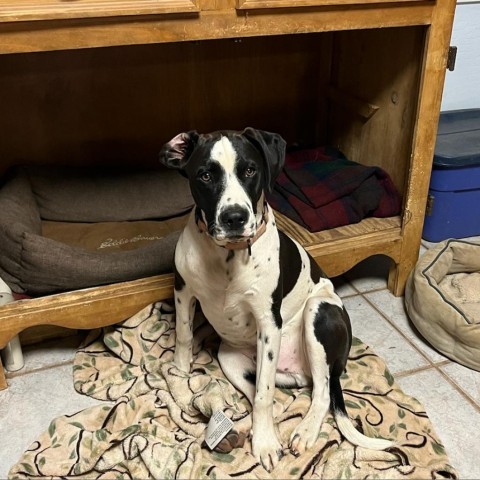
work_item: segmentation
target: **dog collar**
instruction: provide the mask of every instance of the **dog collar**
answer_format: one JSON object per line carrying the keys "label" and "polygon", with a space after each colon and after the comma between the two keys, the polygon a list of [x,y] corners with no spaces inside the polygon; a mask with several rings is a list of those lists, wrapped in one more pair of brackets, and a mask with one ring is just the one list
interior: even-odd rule
{"label": "dog collar", "polygon": [[[248,249],[249,254],[251,257],[251,246],[265,233],[268,220],[268,207],[265,202],[262,215],[262,219],[260,224],[257,228],[256,234],[252,237],[240,242],[229,242],[220,247],[230,250],[237,250]],[[197,226],[200,232],[203,233],[207,232],[207,227],[204,221],[198,215],[196,220]]]}

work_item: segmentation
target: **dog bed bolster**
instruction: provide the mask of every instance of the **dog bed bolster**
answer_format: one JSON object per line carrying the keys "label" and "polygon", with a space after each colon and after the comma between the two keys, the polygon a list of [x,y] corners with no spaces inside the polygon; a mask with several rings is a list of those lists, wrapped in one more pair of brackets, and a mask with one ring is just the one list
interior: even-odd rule
{"label": "dog bed bolster", "polygon": [[480,297],[479,293],[480,279],[480,244],[459,240],[448,240],[427,251],[420,259],[408,279],[405,294],[405,304],[409,316],[419,331],[435,348],[448,357],[473,369],[480,370]]}
{"label": "dog bed bolster", "polygon": [[162,238],[139,244],[138,248],[128,250],[94,251],[42,235],[42,224],[46,222],[70,222],[73,228],[79,221],[93,225],[98,222],[131,222],[149,220],[160,221],[185,214],[191,210],[193,204],[187,180],[173,172],[159,169],[154,171],[114,172],[110,175],[106,172],[89,169],[73,169],[65,167],[16,167],[0,190],[0,243],[2,250],[0,261],[0,276],[14,292],[32,295],[41,295],[136,279],[171,271],[174,249],[180,231],[167,234]]}

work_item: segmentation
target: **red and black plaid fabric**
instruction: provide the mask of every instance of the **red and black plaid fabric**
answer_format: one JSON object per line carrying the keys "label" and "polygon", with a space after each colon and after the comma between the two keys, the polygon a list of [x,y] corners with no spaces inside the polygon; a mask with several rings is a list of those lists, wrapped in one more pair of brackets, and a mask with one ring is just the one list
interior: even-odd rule
{"label": "red and black plaid fabric", "polygon": [[397,215],[400,211],[401,205],[400,197],[389,175],[379,167],[368,167],[349,160],[338,150],[326,146],[287,153],[284,167],[278,178],[273,192],[267,198],[272,207],[311,231],[316,232],[358,222],[367,216],[386,217]]}

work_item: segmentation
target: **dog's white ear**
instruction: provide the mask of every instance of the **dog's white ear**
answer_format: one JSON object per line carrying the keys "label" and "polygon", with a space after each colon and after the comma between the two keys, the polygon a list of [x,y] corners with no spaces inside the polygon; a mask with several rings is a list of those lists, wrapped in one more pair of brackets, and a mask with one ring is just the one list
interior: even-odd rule
{"label": "dog's white ear", "polygon": [[176,136],[162,147],[159,154],[159,159],[162,164],[168,167],[182,171],[187,163],[189,158],[195,147],[198,141],[199,135],[196,131],[182,132]]}
{"label": "dog's white ear", "polygon": [[264,189],[270,192],[272,191],[276,180],[284,165],[285,159],[286,142],[279,134],[255,129],[248,126],[242,133],[250,142],[263,156],[265,163],[265,169],[266,173]]}

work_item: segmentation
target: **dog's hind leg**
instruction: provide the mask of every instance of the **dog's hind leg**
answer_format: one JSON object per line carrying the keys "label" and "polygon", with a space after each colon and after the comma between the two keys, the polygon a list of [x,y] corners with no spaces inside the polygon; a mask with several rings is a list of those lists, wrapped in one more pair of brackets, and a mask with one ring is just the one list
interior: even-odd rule
{"label": "dog's hind leg", "polygon": [[315,334],[315,323],[318,309],[321,299],[317,298],[312,298],[307,301],[304,311],[303,319],[304,323],[304,336],[305,348],[309,362],[313,382],[312,401],[309,409],[306,415],[292,433],[290,439],[290,450],[295,455],[299,455],[307,449],[311,448],[317,439],[325,416],[329,408],[330,399],[329,396],[329,372],[326,353],[322,343],[319,342]]}
{"label": "dog's hind leg", "polygon": [[340,377],[345,368],[351,343],[351,329],[349,317],[343,306],[339,297],[332,293],[324,297],[314,297],[308,301],[304,312],[306,349],[312,373],[313,386],[312,397],[312,403],[306,416],[291,435],[290,448],[293,454],[299,454],[314,444],[318,437],[323,419],[329,407],[333,413],[338,427],[343,436],[354,445],[377,450],[383,450],[393,446],[393,442],[379,438],[370,438],[356,430],[348,416],[345,406],[340,381]]}
{"label": "dog's hind leg", "polygon": [[[218,353],[218,359],[221,367],[225,375],[228,379],[237,389],[243,393],[252,405],[254,400],[255,393],[256,373],[256,367],[253,360],[254,348],[251,357],[234,348],[228,346],[222,343]],[[252,424],[252,413],[249,414],[236,422],[233,428],[229,433],[217,446],[215,450],[223,453],[227,453],[236,448],[242,447],[251,430]]]}

